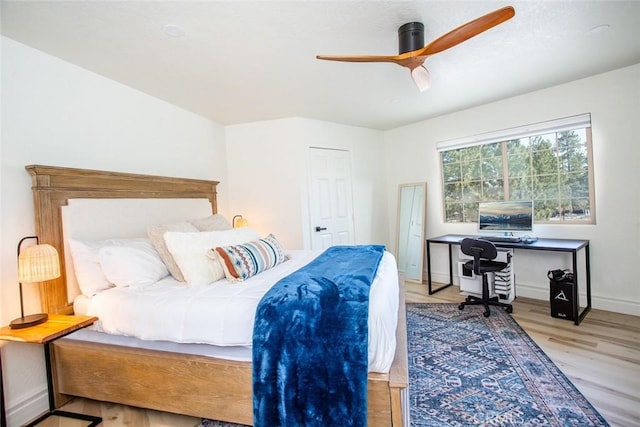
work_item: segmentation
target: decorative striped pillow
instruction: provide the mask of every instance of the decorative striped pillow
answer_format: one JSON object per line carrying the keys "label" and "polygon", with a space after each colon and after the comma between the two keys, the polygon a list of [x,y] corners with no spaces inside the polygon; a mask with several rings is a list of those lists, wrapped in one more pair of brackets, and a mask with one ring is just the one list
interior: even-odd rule
{"label": "decorative striped pillow", "polygon": [[211,256],[217,257],[225,273],[226,278],[231,282],[237,282],[245,280],[261,272],[274,267],[287,259],[281,246],[273,234],[269,234],[267,237],[239,245],[220,247],[211,250]]}

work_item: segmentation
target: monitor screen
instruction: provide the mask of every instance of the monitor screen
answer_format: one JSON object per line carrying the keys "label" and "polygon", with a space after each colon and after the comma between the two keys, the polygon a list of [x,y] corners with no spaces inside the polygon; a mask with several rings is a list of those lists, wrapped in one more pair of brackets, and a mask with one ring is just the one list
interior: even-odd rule
{"label": "monitor screen", "polygon": [[479,205],[479,229],[482,231],[504,231],[508,232],[527,231],[531,231],[533,224],[533,201],[501,201],[499,202],[481,202]]}

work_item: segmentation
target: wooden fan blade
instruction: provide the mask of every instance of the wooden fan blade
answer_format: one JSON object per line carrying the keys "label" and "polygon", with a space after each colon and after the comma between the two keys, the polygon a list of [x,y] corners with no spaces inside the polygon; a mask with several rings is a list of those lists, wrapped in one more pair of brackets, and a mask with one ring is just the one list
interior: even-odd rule
{"label": "wooden fan blade", "polygon": [[382,56],[360,55],[317,55],[316,58],[318,59],[335,61],[350,62],[388,62],[397,63],[400,59],[399,55],[387,56]]}
{"label": "wooden fan blade", "polygon": [[319,55],[315,58],[325,60],[349,62],[384,62],[393,63],[410,69],[411,70],[421,66],[427,57],[418,57],[411,52],[407,52],[399,55],[387,56],[355,55]]}
{"label": "wooden fan blade", "polygon": [[431,42],[421,49],[410,52],[412,56],[427,56],[444,51],[477,35],[510,19],[515,15],[514,7],[508,6],[485,15],[456,28]]}

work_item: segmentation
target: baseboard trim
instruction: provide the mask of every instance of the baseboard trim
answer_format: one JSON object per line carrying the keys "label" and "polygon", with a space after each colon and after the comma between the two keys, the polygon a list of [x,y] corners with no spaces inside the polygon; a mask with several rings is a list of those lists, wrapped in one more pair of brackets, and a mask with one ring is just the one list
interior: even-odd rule
{"label": "baseboard trim", "polygon": [[[592,292],[592,308],[624,314],[633,315],[637,316],[640,311],[640,301],[630,301],[608,296],[594,295]],[[545,287],[537,285],[521,284],[516,281],[516,297],[520,296],[540,300],[549,301],[549,288],[547,283]],[[449,282],[449,275],[436,273],[431,274],[433,282],[438,284],[433,286],[436,288],[442,284]],[[583,308],[586,300],[586,291],[583,292],[584,285],[579,290],[579,302]],[[459,286],[459,282],[458,278],[455,274],[453,278],[454,285]]]}
{"label": "baseboard trim", "polygon": [[[599,296],[592,293],[591,298],[592,308],[612,312],[637,316],[640,311],[640,302],[629,301],[611,297]],[[521,284],[516,283],[516,296],[520,296],[530,298],[549,301],[550,294],[549,288],[543,288],[536,286]],[[583,289],[579,289],[579,301],[581,309],[585,307],[586,299],[586,290],[583,294]]]}
{"label": "baseboard trim", "polygon": [[7,424],[9,427],[16,426],[21,426],[38,417],[49,409],[48,396],[46,385],[44,385],[44,388],[32,395],[25,397],[12,405],[6,407]]}

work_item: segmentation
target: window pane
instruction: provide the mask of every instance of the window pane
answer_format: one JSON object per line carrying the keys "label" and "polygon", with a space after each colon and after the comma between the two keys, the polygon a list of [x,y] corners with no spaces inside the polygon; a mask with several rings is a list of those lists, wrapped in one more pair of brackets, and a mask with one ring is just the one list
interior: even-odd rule
{"label": "window pane", "polygon": [[503,174],[502,161],[502,157],[488,157],[483,159],[481,166],[482,170],[482,178],[486,179],[490,179],[501,178]]}
{"label": "window pane", "polygon": [[462,180],[468,182],[472,180],[477,180],[481,179],[481,162],[478,158],[478,160],[471,161],[462,163],[461,167],[462,171]]}
{"label": "window pane", "polygon": [[532,164],[533,170],[535,174],[548,174],[557,173],[558,169],[558,162],[556,156],[556,152],[551,150],[543,150],[541,151],[536,151],[532,152]]}
{"label": "window pane", "polygon": [[501,143],[497,142],[495,143],[483,145],[481,147],[481,154],[483,158],[492,157],[501,157],[502,153]]}
{"label": "window pane", "polygon": [[590,214],[589,199],[571,199],[569,200],[564,200],[559,203],[559,206],[551,220],[562,221],[586,221],[590,219]]}
{"label": "window pane", "polygon": [[474,181],[464,186],[463,193],[463,201],[466,203],[471,202],[478,201],[482,200],[482,186],[480,181]]}
{"label": "window pane", "polygon": [[484,182],[483,189],[483,198],[479,200],[490,201],[494,200],[496,201],[505,200],[504,195],[504,191],[503,180],[499,179],[497,180],[488,180]]}
{"label": "window pane", "polygon": [[532,199],[531,180],[530,176],[525,178],[509,178],[509,200],[528,200]]}
{"label": "window pane", "polygon": [[565,198],[584,197],[589,197],[589,178],[587,173],[577,173],[568,174],[562,173],[559,177],[561,193]]}
{"label": "window pane", "polygon": [[476,146],[467,148],[459,150],[461,151],[461,161],[466,162],[472,161],[481,159],[480,158],[481,148],[481,146]]}
{"label": "window pane", "polygon": [[460,151],[462,150],[453,150],[449,151],[446,151],[441,153],[441,155],[442,163],[446,165],[446,164],[460,161]]}
{"label": "window pane", "polygon": [[460,163],[454,163],[450,164],[443,164],[443,177],[445,182],[450,182],[461,181],[462,177],[460,167]]}
{"label": "window pane", "polygon": [[571,150],[573,151],[562,153],[564,154],[559,155],[559,169],[566,172],[587,171],[588,169],[588,159],[586,151],[578,150]]}
{"label": "window pane", "polygon": [[463,214],[464,218],[464,222],[477,222],[478,220],[478,203],[466,203],[464,206]]}
{"label": "window pane", "polygon": [[507,152],[512,154],[527,153],[530,151],[529,144],[529,138],[523,138],[507,141],[506,146]]}
{"label": "window pane", "polygon": [[533,184],[533,194],[535,199],[539,199],[543,200],[547,198],[558,198],[558,178],[556,174],[551,176],[547,175],[548,176],[540,176],[534,177]]}
{"label": "window pane", "polygon": [[462,199],[462,187],[460,183],[455,183],[451,184],[446,184],[444,188],[445,200],[446,203],[452,202],[450,203],[460,202]]}
{"label": "window pane", "polygon": [[508,164],[507,164],[510,177],[521,177],[531,175],[531,171],[530,152],[520,153],[513,155],[509,154],[508,159]]}
{"label": "window pane", "polygon": [[565,150],[578,149],[582,149],[584,146],[584,142],[586,139],[586,134],[585,129],[580,129],[578,130],[573,130],[558,132],[556,136],[557,138],[557,142],[559,153]]}
{"label": "window pane", "polygon": [[462,205],[458,203],[452,203],[446,205],[445,218],[446,222],[463,222],[462,211]]}
{"label": "window pane", "polygon": [[546,135],[532,136],[530,139],[531,150],[533,151],[550,150],[554,149],[555,138],[556,140],[555,134],[549,134],[551,135]]}
{"label": "window pane", "polygon": [[570,201],[570,212],[572,220],[588,220],[590,215],[590,206],[588,198],[577,198]]}
{"label": "window pane", "polygon": [[[480,201],[522,200],[534,200],[535,222],[571,221],[592,223],[591,208],[593,202],[589,186],[592,181],[590,158],[591,128],[583,128],[566,131],[556,132],[442,152],[442,162],[446,217],[448,222],[477,222],[477,206]],[[508,186],[503,182],[505,174],[508,178]]]}
{"label": "window pane", "polygon": [[534,204],[535,218],[536,221],[546,221],[558,219],[559,212],[558,208],[560,205],[558,200],[534,200]]}

